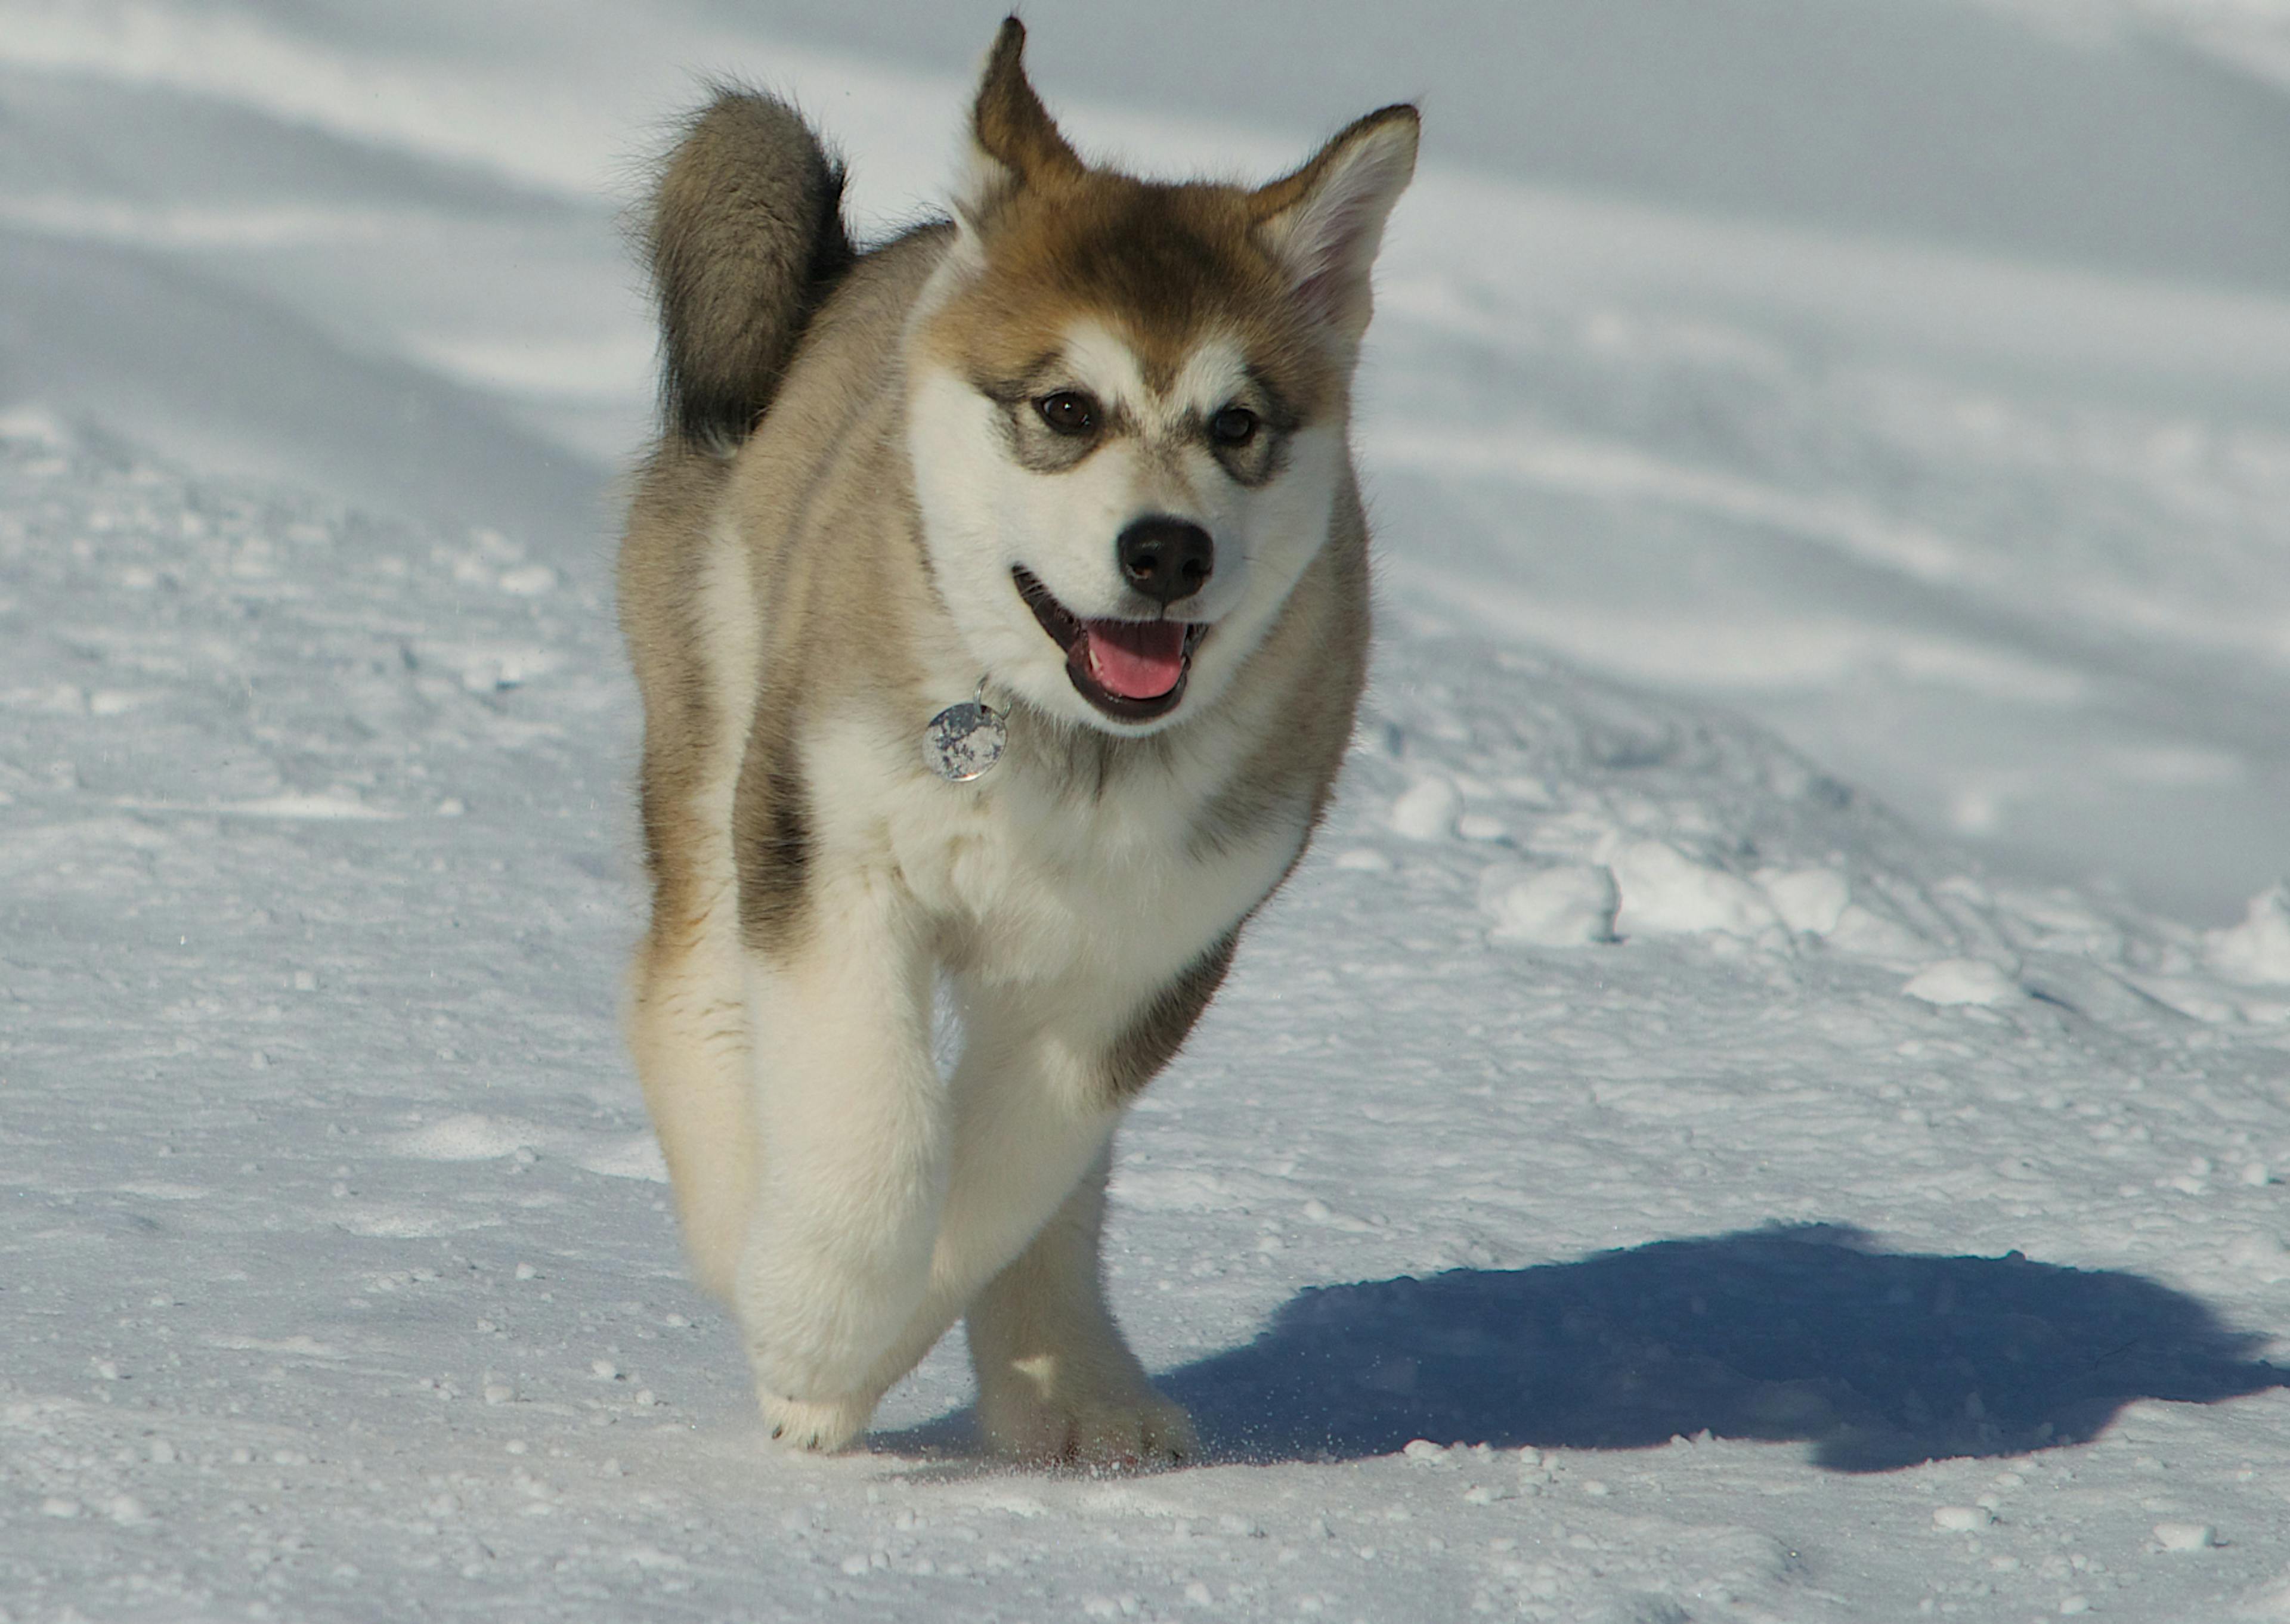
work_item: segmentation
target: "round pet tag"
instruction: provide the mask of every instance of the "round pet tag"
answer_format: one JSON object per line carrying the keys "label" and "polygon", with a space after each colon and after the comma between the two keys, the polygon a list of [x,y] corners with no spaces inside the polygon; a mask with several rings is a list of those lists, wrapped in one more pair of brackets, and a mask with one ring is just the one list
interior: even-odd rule
{"label": "round pet tag", "polygon": [[967,782],[980,778],[997,764],[1007,743],[1008,733],[1005,717],[977,699],[950,706],[931,718],[924,740],[924,758],[933,772],[950,782]]}

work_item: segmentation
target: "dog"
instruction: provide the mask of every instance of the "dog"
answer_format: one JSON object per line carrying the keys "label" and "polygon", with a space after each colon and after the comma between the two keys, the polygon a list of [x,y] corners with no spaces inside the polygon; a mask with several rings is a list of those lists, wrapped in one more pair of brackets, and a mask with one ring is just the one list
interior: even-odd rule
{"label": "dog", "polygon": [[[859,252],[840,215],[844,172],[797,113],[766,95],[726,90],[693,119],[661,170],[645,228],[664,333],[663,432],[637,479],[618,575],[621,617],[645,708],[640,808],[653,910],[631,970],[628,1032],[696,1280],[734,1310],[770,1435],[798,1451],[839,1450],[957,1318],[965,1318],[985,1442],[1021,1460],[1152,1467],[1197,1453],[1188,1416],[1153,1388],[1108,1308],[1098,1263],[1111,1140],[1125,1108],[1175,1053],[1226,973],[1243,926],[1294,868],[1322,814],[1353,726],[1369,637],[1367,532],[1348,447],[1348,403],[1383,226],[1415,165],[1417,110],[1396,104],[1357,120],[1294,172],[1260,188],[1149,182],[1084,163],[1059,132],[1023,71],[1023,27],[1004,22],[979,81],[952,216]],[[943,1076],[934,1052],[942,998],[959,1014],[960,1060]]]}

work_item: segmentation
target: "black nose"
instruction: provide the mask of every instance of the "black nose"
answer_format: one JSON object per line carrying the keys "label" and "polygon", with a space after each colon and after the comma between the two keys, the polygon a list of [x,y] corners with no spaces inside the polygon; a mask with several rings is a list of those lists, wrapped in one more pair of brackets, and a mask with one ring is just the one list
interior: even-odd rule
{"label": "black nose", "polygon": [[1125,579],[1136,591],[1165,605],[1197,592],[1206,584],[1213,572],[1213,543],[1208,532],[1197,523],[1168,516],[1150,516],[1133,522],[1117,536],[1117,552]]}

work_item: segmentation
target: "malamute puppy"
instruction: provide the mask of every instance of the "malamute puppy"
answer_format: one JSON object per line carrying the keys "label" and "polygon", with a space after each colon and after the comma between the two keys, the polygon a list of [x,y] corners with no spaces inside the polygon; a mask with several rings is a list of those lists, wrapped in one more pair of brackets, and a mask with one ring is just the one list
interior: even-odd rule
{"label": "malamute puppy", "polygon": [[[645,709],[641,811],[654,905],[631,975],[630,1041],[669,1169],[695,1275],[736,1310],[771,1434],[800,1449],[839,1448],[956,1318],[965,1316],[988,1440],[1016,1457],[1084,1462],[1166,1463],[1196,1450],[1188,1418],[1151,1388],[1107,1309],[1098,1259],[1109,1144],[1123,1109],[1173,1054],[1225,974],[1243,924],[1294,866],[1324,808],[1352,725],[1368,634],[1366,535],[1347,445],[1348,398],[1383,223],[1414,166],[1418,116],[1398,105],[1360,118],[1295,172],[1259,188],[1150,183],[1085,164],[1058,132],[1021,70],[1022,28],[1005,22],[978,88],[955,218],[857,253],[839,217],[842,173],[794,110],[760,94],[725,93],[696,117],[663,170],[648,228],[664,328],[666,431],[643,471],[620,564],[621,609]],[[933,995],[942,980],[958,1006],[965,1048],[950,1077],[933,1064]]]}

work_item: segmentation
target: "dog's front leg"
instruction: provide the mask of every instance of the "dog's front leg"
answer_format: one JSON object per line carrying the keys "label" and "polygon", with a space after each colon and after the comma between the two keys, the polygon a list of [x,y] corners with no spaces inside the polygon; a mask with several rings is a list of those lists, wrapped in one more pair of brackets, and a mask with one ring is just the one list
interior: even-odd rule
{"label": "dog's front leg", "polygon": [[968,1044],[951,1085],[955,1115],[948,1183],[929,1292],[921,1310],[874,1374],[874,1389],[887,1389],[966,1309],[981,1427],[997,1452],[1032,1461],[1098,1465],[1170,1464],[1198,1454],[1186,1413],[1153,1388],[1115,1323],[1100,1284],[1099,1252],[1109,1141],[1126,1093],[1143,1080],[1133,1057],[1125,1068],[1114,1060],[1116,1028],[1091,1018],[1107,1001],[1089,984],[1038,988],[1030,996],[973,990],[965,1005]]}
{"label": "dog's front leg", "polygon": [[1186,1411],[1155,1389],[1113,1318],[1101,1283],[1100,1258],[1109,1146],[1026,1250],[981,1289],[967,1310],[970,1350],[978,1382],[979,1424],[988,1444],[1000,1453],[1031,1461],[1107,1466],[1167,1465],[1198,1458],[1199,1444]]}
{"label": "dog's front leg", "polygon": [[887,876],[865,875],[821,891],[794,940],[749,955],[759,1175],[733,1297],[767,1423],[783,1441],[800,1448],[837,1449],[862,1429],[882,1389],[869,1377],[920,1306],[928,1284],[947,1179],[948,1108],[930,1048],[931,964],[904,892]]}
{"label": "dog's front leg", "polygon": [[[1164,1465],[1198,1457],[1198,1443],[1185,1411],[1154,1389],[1112,1316],[1101,1283],[1100,1250],[1112,1130],[1123,1108],[1174,1051],[1221,980],[1232,947],[1229,936],[1142,1003],[1109,996],[1101,981],[1063,986],[1003,1014],[1003,1025],[1028,1034],[1023,1042],[974,1047],[981,1066],[960,1096],[963,1116],[939,1257],[941,1271],[966,1251],[978,1272],[965,1282],[970,1349],[979,1385],[979,1420],[987,1443],[997,1452],[1024,1460],[1095,1465]],[[1018,1232],[1004,1228],[975,1175],[1005,1159],[1001,1145],[1041,1134],[1042,1121],[1067,1122],[1059,1156],[1031,1155],[1045,1175]]]}

